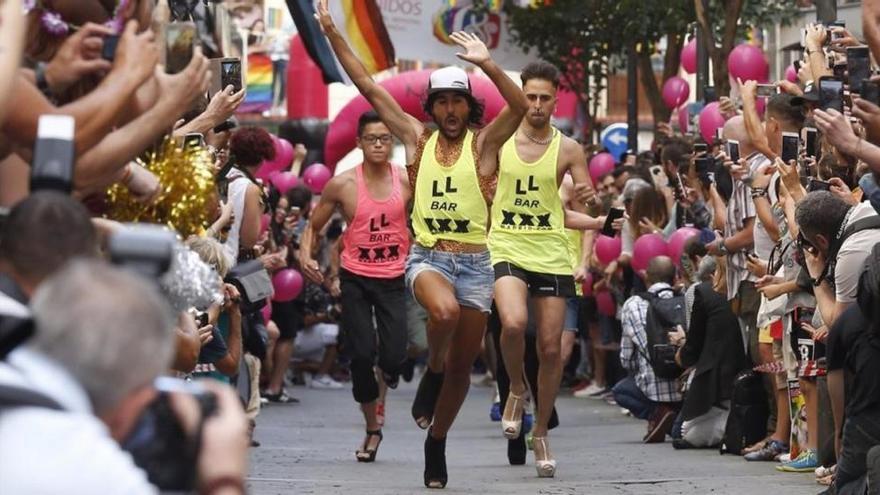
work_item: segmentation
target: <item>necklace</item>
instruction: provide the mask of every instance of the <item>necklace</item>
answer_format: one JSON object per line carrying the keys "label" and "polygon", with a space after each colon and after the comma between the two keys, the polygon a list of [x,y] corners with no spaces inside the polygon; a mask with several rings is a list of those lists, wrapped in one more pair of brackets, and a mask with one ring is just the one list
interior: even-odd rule
{"label": "necklace", "polygon": [[554,138],[556,133],[556,129],[552,127],[551,131],[550,136],[543,140],[536,138],[529,134],[526,130],[521,128],[520,130],[523,135],[528,139],[534,143],[540,145],[546,145],[550,143]]}

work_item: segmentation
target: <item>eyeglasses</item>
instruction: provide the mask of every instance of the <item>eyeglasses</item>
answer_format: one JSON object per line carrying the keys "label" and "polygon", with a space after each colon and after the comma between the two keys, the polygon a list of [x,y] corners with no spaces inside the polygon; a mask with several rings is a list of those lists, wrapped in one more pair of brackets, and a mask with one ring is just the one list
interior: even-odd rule
{"label": "eyeglasses", "polygon": [[378,141],[382,144],[390,144],[393,140],[393,136],[389,134],[385,134],[381,135],[367,135],[360,138],[363,142],[369,144],[373,144]]}

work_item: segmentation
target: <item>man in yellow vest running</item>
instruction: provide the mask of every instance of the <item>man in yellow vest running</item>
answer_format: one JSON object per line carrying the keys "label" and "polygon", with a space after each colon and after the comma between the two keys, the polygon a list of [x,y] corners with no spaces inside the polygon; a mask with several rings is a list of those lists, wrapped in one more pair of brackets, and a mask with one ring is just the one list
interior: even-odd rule
{"label": "man in yellow vest running", "polygon": [[[559,190],[566,173],[570,173],[581,207],[591,191],[585,156],[579,144],[550,125],[550,119],[556,105],[559,76],[556,67],[544,62],[535,62],[526,66],[520,75],[530,108],[514,136],[501,149],[498,184],[492,207],[492,225],[489,237],[489,245],[495,276],[495,300],[502,326],[501,351],[510,379],[510,391],[502,418],[503,433],[508,439],[520,436],[526,387],[523,377],[524,335],[528,319],[527,298],[533,298],[537,330],[539,361],[537,412],[533,433],[536,467],[539,478],[555,476],[556,463],[549,451],[546,435],[549,420],[561,379],[561,337],[566,311],[567,298],[576,296],[569,240],[564,227],[566,214]],[[601,228],[600,219],[591,219],[593,228]]]}
{"label": "man in yellow vest running", "polygon": [[472,364],[479,353],[491,304],[493,273],[486,242],[489,217],[488,199],[497,172],[499,151],[517,128],[529,105],[520,88],[493,61],[486,46],[472,34],[457,32],[450,36],[466,52],[457,54],[459,58],[477,66],[490,78],[508,104],[490,124],[475,132],[471,127],[481,125],[483,107],[472,94],[468,75],[460,68],[448,67],[434,71],[430,77],[425,110],[439,129],[431,131],[418,119],[406,113],[387,91],[375,82],[336,28],[327,8],[327,0],[321,0],[316,16],[344,70],[391,131],[404,144],[413,196],[412,225],[416,239],[406,263],[406,283],[429,316],[427,331],[429,350],[428,368],[422,378],[412,409],[413,417],[422,429],[430,427],[424,446],[425,461],[424,484],[430,488],[444,488],[447,482],[445,447],[446,436],[467,394]]}

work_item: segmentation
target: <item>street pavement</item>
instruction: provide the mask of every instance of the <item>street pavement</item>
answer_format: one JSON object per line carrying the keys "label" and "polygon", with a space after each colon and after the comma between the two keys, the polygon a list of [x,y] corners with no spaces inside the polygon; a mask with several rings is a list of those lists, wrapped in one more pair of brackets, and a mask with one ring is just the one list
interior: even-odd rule
{"label": "street pavement", "polygon": [[[525,466],[508,466],[506,455],[506,439],[502,438],[500,424],[489,422],[489,406],[494,389],[473,386],[447,441],[448,484],[444,494],[710,494],[812,494],[821,492],[812,473],[793,474],[776,472],[773,463],[750,463],[731,455],[720,456],[717,449],[674,451],[670,443],[646,445],[640,442],[646,424],[621,414],[620,409],[595,399],[577,399],[563,393],[557,402],[562,425],[550,433],[551,450],[560,464],[555,479],[537,479],[531,452]],[[417,428],[408,411],[416,389],[417,380],[389,392],[384,437],[375,464],[357,463],[353,453],[364,437],[360,413],[352,399],[350,386],[342,390],[313,390],[298,386],[289,389],[301,404],[271,404],[264,407],[257,421],[256,437],[263,445],[251,450],[248,492],[255,495],[300,494],[388,495],[438,492],[424,488],[422,480],[424,431]]]}

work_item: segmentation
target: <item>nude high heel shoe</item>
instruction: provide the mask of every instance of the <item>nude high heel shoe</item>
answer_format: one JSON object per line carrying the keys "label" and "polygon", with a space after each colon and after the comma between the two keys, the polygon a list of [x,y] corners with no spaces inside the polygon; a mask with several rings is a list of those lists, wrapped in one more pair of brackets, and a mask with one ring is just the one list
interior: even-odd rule
{"label": "nude high heel shoe", "polygon": [[518,438],[522,427],[522,420],[524,408],[524,397],[515,395],[511,392],[508,396],[502,417],[501,424],[504,436],[509,439],[514,439]]}
{"label": "nude high heel shoe", "polygon": [[547,444],[547,438],[546,437],[533,437],[533,441],[536,464],[536,469],[538,477],[545,478],[554,478],[557,465],[556,459],[551,458]]}

